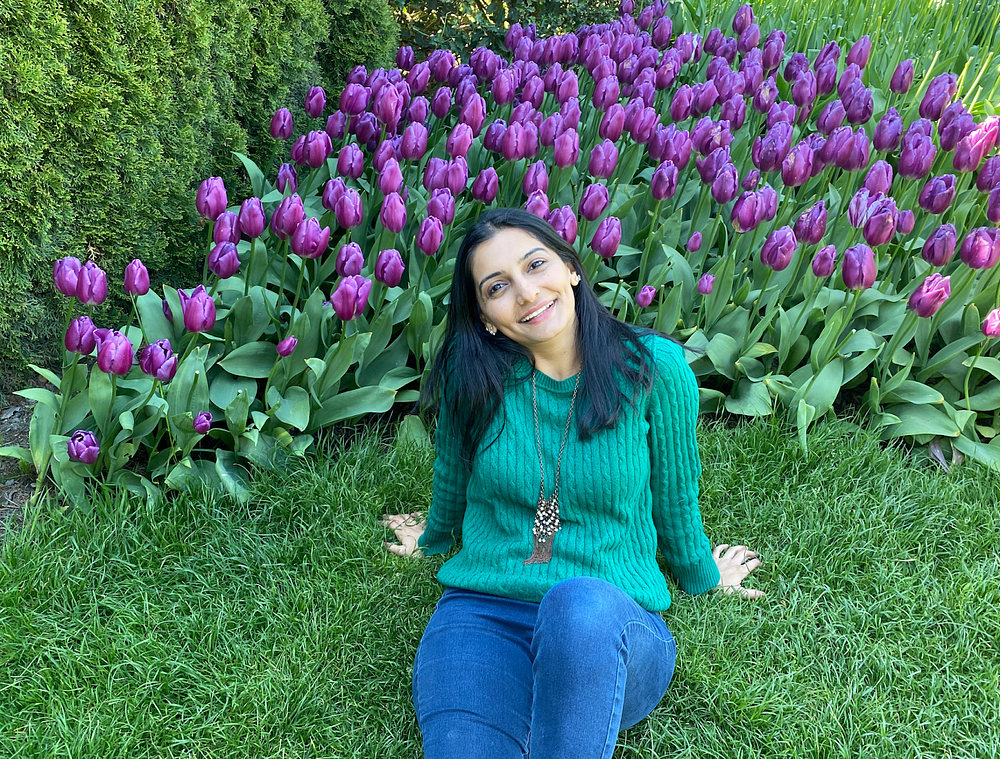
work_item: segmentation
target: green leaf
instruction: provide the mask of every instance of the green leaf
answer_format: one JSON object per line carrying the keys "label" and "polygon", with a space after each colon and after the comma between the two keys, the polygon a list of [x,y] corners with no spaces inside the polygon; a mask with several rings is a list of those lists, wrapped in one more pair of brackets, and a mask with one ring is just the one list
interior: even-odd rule
{"label": "green leaf", "polygon": [[825,366],[835,352],[837,343],[847,318],[846,307],[841,307],[827,322],[819,337],[813,344],[810,356],[810,362],[815,372],[821,367]]}
{"label": "green leaf", "polygon": [[29,363],[28,367],[32,369],[41,376],[52,384],[58,389],[61,389],[61,381],[60,377],[50,370]]}
{"label": "green leaf", "polygon": [[894,401],[903,401],[914,404],[938,404],[943,403],[944,399],[940,392],[922,383],[908,379],[901,382],[895,390],[882,393],[883,403]]}
{"label": "green leaf", "polygon": [[988,383],[982,391],[972,396],[969,400],[972,411],[995,411],[1000,408],[1000,382],[994,380]]}
{"label": "green leaf", "polygon": [[15,394],[27,399],[36,401],[48,405],[55,412],[59,412],[59,401],[53,392],[44,388],[28,388],[21,390],[15,391]]}
{"label": "green leaf", "polygon": [[726,399],[726,395],[720,391],[712,389],[703,388],[699,388],[699,414],[718,413],[723,407]]}
{"label": "green leaf", "polygon": [[814,378],[804,384],[796,394],[793,405],[797,408],[797,401],[802,399],[815,408],[817,416],[822,416],[831,408],[843,384],[843,374],[844,366],[842,358],[837,357],[825,366],[821,370]]}
{"label": "green leaf", "polygon": [[304,430],[309,426],[310,410],[310,401],[308,393],[302,387],[294,386],[287,389],[282,401],[274,415],[281,421],[300,430]]}
{"label": "green leaf", "polygon": [[936,406],[926,405],[900,404],[886,407],[886,413],[891,414],[899,418],[899,423],[886,425],[881,434],[881,439],[885,440],[910,435],[936,435],[953,438],[958,437],[961,431],[955,422],[943,411]]}
{"label": "green leaf", "polygon": [[209,399],[218,409],[225,409],[236,398],[241,390],[249,402],[256,398],[257,388],[257,383],[253,378],[235,377],[222,370],[210,381]]}
{"label": "green leaf", "polygon": [[228,428],[234,437],[238,438],[246,429],[246,424],[249,412],[249,398],[245,392],[240,391],[225,408],[225,416]]}
{"label": "green leaf", "polygon": [[34,464],[30,449],[29,450],[20,446],[4,446],[0,448],[0,457],[5,457],[16,458],[29,464]]}
{"label": "green leaf", "polygon": [[809,426],[816,417],[816,409],[803,399],[799,399],[796,411],[796,422],[798,438],[801,450],[805,453],[808,453],[808,443],[807,434]]}
{"label": "green leaf", "polygon": [[736,385],[734,393],[725,400],[725,409],[731,413],[754,417],[761,416],[769,416],[772,412],[772,397],[763,383],[753,382],[748,379],[740,379]]}
{"label": "green leaf", "polygon": [[221,360],[220,365],[231,374],[240,377],[260,379],[268,377],[278,357],[274,343],[264,341],[241,345]]}
{"label": "green leaf", "polygon": [[997,471],[1000,471],[1000,438],[996,438],[989,444],[984,444],[971,440],[964,435],[960,435],[952,440],[952,445],[962,453]]}
{"label": "green leaf", "polygon": [[236,344],[240,346],[256,342],[260,339],[271,319],[268,314],[261,288],[258,286],[251,289],[249,295],[238,300],[231,311],[229,321],[233,327],[233,338]]}
{"label": "green leaf", "polygon": [[113,399],[113,390],[110,376],[102,371],[94,371],[91,375],[89,387],[89,393],[90,407],[100,432],[103,437],[110,424]]}
{"label": "green leaf", "polygon": [[415,415],[406,415],[398,426],[395,440],[395,444],[406,443],[411,443],[419,446],[430,447],[431,442],[425,426],[419,416]]}
{"label": "green leaf", "polygon": [[255,196],[261,197],[264,191],[264,186],[265,180],[263,174],[254,161],[253,161],[244,154],[234,151],[234,155],[239,159],[246,169],[252,185]]}
{"label": "green leaf", "polygon": [[962,362],[964,366],[971,367],[975,360],[975,369],[981,369],[1000,380],[1000,360],[987,356],[981,356],[977,359],[971,357]]}
{"label": "green leaf", "polygon": [[321,408],[314,413],[308,430],[303,430],[310,432],[333,423],[369,413],[382,413],[389,410],[392,406],[396,391],[378,386],[369,386],[341,393],[327,401]]}
{"label": "green leaf", "polygon": [[249,501],[248,477],[245,471],[236,462],[236,457],[233,452],[219,448],[216,453],[215,471],[225,491],[243,505]]}
{"label": "green leaf", "polygon": [[729,303],[732,290],[735,263],[732,256],[727,255],[724,260],[712,268],[716,278],[712,293],[706,296],[702,307],[706,309],[706,318],[704,324],[705,329],[709,329],[718,319],[724,307]]}
{"label": "green leaf", "polygon": [[706,353],[716,370],[729,379],[735,379],[736,372],[735,364],[739,354],[739,348],[735,340],[727,334],[720,332],[712,337],[706,349]]}
{"label": "green leaf", "polygon": [[[136,301],[141,325],[147,339],[151,342],[161,339],[167,339],[171,341],[172,347],[177,348],[173,345],[175,336],[174,325],[168,320],[163,312],[161,297],[152,289],[143,295],[138,297]],[[175,315],[180,313],[174,310]]]}

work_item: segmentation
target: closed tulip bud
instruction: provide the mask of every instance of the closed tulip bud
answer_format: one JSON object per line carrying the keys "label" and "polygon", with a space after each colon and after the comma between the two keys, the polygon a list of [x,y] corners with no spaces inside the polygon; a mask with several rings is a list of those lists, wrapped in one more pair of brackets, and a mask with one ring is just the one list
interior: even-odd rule
{"label": "closed tulip bud", "polygon": [[697,289],[698,293],[704,296],[710,295],[714,288],[715,276],[711,274],[707,273],[702,275],[697,284]]}
{"label": "closed tulip bud", "polygon": [[1000,155],[996,155],[987,159],[980,170],[977,176],[976,187],[981,192],[988,193],[1000,183]]}
{"label": "closed tulip bud", "polygon": [[336,290],[331,297],[331,302],[338,317],[343,321],[352,320],[362,313],[366,307],[372,284],[371,280],[358,275],[342,277]]}
{"label": "closed tulip bud", "polygon": [[843,148],[844,152],[836,156],[839,166],[847,171],[858,171],[868,166],[870,159],[870,143],[866,133],[860,126],[857,131],[850,136]]}
{"label": "closed tulip bud", "polygon": [[342,91],[339,100],[339,110],[350,116],[358,116],[366,111],[369,103],[370,95],[370,90],[358,83],[348,83]]}
{"label": "closed tulip bud", "polygon": [[1000,235],[996,228],[981,227],[972,230],[962,242],[960,256],[963,262],[972,269],[986,269],[994,266],[1000,256]]}
{"label": "closed tulip bud", "polygon": [[886,161],[880,160],[874,163],[868,170],[863,186],[872,194],[881,193],[888,194],[893,180],[893,175],[892,168]]}
{"label": "closed tulip bud", "polygon": [[847,55],[847,64],[857,64],[863,70],[869,61],[871,50],[871,41],[867,34],[854,43]]}
{"label": "closed tulip bud", "polygon": [[703,238],[701,232],[694,232],[689,238],[686,244],[686,247],[689,252],[697,252],[701,247]]}
{"label": "closed tulip bud", "polygon": [[846,115],[848,122],[854,125],[867,123],[873,115],[874,107],[872,92],[857,80],[848,90],[843,97],[846,107]]}
{"label": "closed tulip bud", "polygon": [[172,311],[166,299],[163,299],[161,308],[164,315],[172,325],[174,321]]}
{"label": "closed tulip bud", "polygon": [[488,205],[494,201],[497,195],[499,185],[497,173],[493,167],[488,167],[480,172],[473,184],[471,191],[473,198]]}
{"label": "closed tulip bud", "polygon": [[213,418],[211,412],[201,412],[194,417],[193,424],[194,432],[200,435],[204,435],[209,432]]}
{"label": "closed tulip bud", "polygon": [[95,463],[99,457],[100,447],[93,433],[89,431],[81,430],[77,430],[67,442],[67,451],[69,460],[80,462],[89,465]]}
{"label": "closed tulip bud", "polygon": [[694,97],[694,93],[690,85],[684,84],[678,89],[674,95],[670,105],[670,114],[673,121],[678,122],[686,120],[691,116]]}
{"label": "closed tulip bud", "polygon": [[389,287],[397,287],[401,279],[405,268],[400,253],[394,249],[388,249],[382,251],[378,256],[375,267],[375,278]]}
{"label": "closed tulip bud", "polygon": [[812,262],[812,268],[814,275],[818,278],[825,278],[830,276],[833,272],[835,268],[836,248],[832,245],[827,245],[818,251]]}
{"label": "closed tulip bud", "polygon": [[75,297],[77,292],[79,276],[82,266],[80,260],[74,257],[64,257],[55,262],[53,268],[53,279],[56,289],[62,294],[68,297]]}
{"label": "closed tulip bud", "polygon": [[898,212],[892,197],[883,197],[872,203],[869,207],[863,230],[863,236],[868,244],[875,247],[888,243],[895,233],[898,219]]}
{"label": "closed tulip bud", "polygon": [[525,156],[524,147],[524,128],[519,122],[512,122],[505,130],[500,140],[500,151],[504,158],[509,161],[517,161]]}
{"label": "closed tulip bud", "polygon": [[897,94],[906,94],[911,87],[914,76],[914,68],[913,59],[908,59],[899,63],[892,76],[889,87],[891,91]]}
{"label": "closed tulip bud", "polygon": [[737,170],[733,164],[727,163],[721,168],[713,181],[711,188],[712,197],[718,204],[724,204],[736,198],[739,192],[739,180]]}
{"label": "closed tulip bud", "polygon": [[270,122],[270,133],[273,139],[286,140],[291,136],[293,130],[293,123],[291,114],[287,108],[279,108],[275,113]]}
{"label": "closed tulip bud", "polygon": [[877,276],[877,267],[873,251],[866,244],[859,244],[846,249],[842,266],[842,274],[845,285],[848,289],[859,290],[864,290],[873,286]]}
{"label": "closed tulip bud", "polygon": [[570,245],[574,244],[577,236],[578,226],[577,220],[572,208],[567,205],[552,210],[547,218],[548,222],[563,239]]}
{"label": "closed tulip bud", "polygon": [[653,198],[658,201],[673,197],[676,191],[678,178],[678,171],[675,165],[667,159],[660,163],[655,170],[650,180],[650,191]]}
{"label": "closed tulip bud", "polygon": [[824,236],[827,226],[828,215],[824,201],[820,200],[807,211],[800,215],[795,223],[793,231],[797,239],[806,244],[818,244]]}
{"label": "closed tulip bud", "polygon": [[540,144],[546,147],[553,147],[556,138],[564,131],[563,121],[560,113],[554,113],[544,119],[539,130],[539,140]]}
{"label": "closed tulip bud", "polygon": [[544,161],[537,161],[529,166],[522,180],[522,189],[525,195],[529,196],[536,190],[541,190],[547,192],[549,185],[549,179]]}
{"label": "closed tulip bud", "polygon": [[746,100],[740,95],[734,95],[722,104],[720,112],[720,118],[725,121],[728,121],[733,129],[737,130],[741,129],[745,122],[746,118]]}
{"label": "closed tulip bud", "polygon": [[907,235],[912,232],[915,225],[915,216],[912,210],[907,209],[899,212],[897,223],[897,233],[903,236]]}
{"label": "closed tulip bud", "polygon": [[921,254],[924,260],[933,266],[940,268],[948,264],[954,255],[957,245],[957,233],[954,225],[949,223],[940,226],[928,237],[922,249]]}
{"label": "closed tulip bud", "polygon": [[617,147],[612,141],[605,139],[594,147],[591,152],[589,167],[589,173],[596,178],[609,178],[613,175],[617,165],[619,155]]}
{"label": "closed tulip bud", "polygon": [[596,84],[592,98],[592,102],[595,108],[604,111],[614,103],[618,102],[621,93],[619,83],[614,74],[603,78]]}
{"label": "closed tulip bud", "polygon": [[338,155],[337,168],[337,172],[342,176],[357,179],[363,173],[364,165],[363,155],[360,148],[355,143],[350,143],[342,147]]}
{"label": "closed tulip bud", "polygon": [[717,125],[711,118],[706,116],[699,120],[691,131],[691,137],[692,147],[704,156],[706,156],[722,145],[716,144],[711,139],[713,129]]}
{"label": "closed tulip bud", "polygon": [[903,141],[903,145],[897,169],[899,175],[907,179],[918,179],[927,175],[936,157],[937,149],[930,137],[919,133],[909,132]]}
{"label": "closed tulip bud", "polygon": [[424,96],[417,96],[412,99],[404,114],[405,120],[410,123],[417,123],[424,124],[429,114],[429,104],[427,100]]}
{"label": "closed tulip bud", "polygon": [[817,92],[817,85],[816,78],[812,71],[806,70],[799,75],[794,82],[791,89],[792,99],[795,105],[802,107],[812,105],[816,98]]}
{"label": "closed tulip bud", "polygon": [[329,116],[327,122],[325,129],[331,140],[340,140],[346,135],[346,127],[347,115],[342,111],[338,110]]}
{"label": "closed tulip bud", "polygon": [[925,279],[910,296],[908,303],[908,308],[922,318],[928,318],[936,314],[941,306],[951,296],[950,277],[943,277],[938,273],[934,273]]}
{"label": "closed tulip bud", "polygon": [[172,350],[169,340],[161,339],[144,347],[140,353],[139,364],[142,371],[148,375],[163,383],[171,381],[176,374],[178,359]]}
{"label": "closed tulip bud", "polygon": [[762,248],[760,256],[761,263],[775,271],[781,271],[787,268],[799,244],[791,227],[785,226],[770,233],[766,239]]}
{"label": "closed tulip bud", "polygon": [[719,99],[719,93],[714,80],[710,80],[704,83],[697,84],[692,87],[692,97],[691,114],[696,116],[704,114],[709,112]]}
{"label": "closed tulip bud", "polygon": [[988,118],[959,141],[956,147],[953,164],[955,169],[962,172],[969,172],[977,170],[985,157],[997,142],[998,136],[1000,136],[1000,117],[993,116]]}
{"label": "closed tulip bud", "polygon": [[811,176],[813,160],[813,152],[810,146],[804,141],[794,146],[789,152],[782,163],[781,173],[783,183],[789,187],[797,187],[803,185]]}
{"label": "closed tulip bud", "polygon": [[64,339],[64,344],[67,351],[88,355],[96,348],[95,326],[88,316],[80,316],[69,323]]}
{"label": "closed tulip bud", "polygon": [[902,120],[895,108],[890,108],[881,119],[875,131],[873,141],[876,150],[882,152],[893,152],[899,145],[902,134]]}
{"label": "closed tulip bud", "polygon": [[638,294],[636,296],[636,303],[639,308],[647,308],[653,301],[657,292],[656,288],[648,285],[642,287]]}
{"label": "closed tulip bud", "polygon": [[993,223],[1000,223],[1000,184],[997,184],[989,194],[988,198],[986,214],[988,220]]}
{"label": "closed tulip bud", "polygon": [[401,142],[401,136],[398,141],[391,139],[387,139],[379,144],[372,158],[372,166],[378,174],[382,173],[386,164],[390,158],[395,159],[398,163],[399,157],[395,146]]}
{"label": "closed tulip bud", "polygon": [[783,76],[786,82],[793,83],[800,75],[809,69],[809,60],[804,54],[796,52],[792,54],[784,69]]}
{"label": "closed tulip bud", "polygon": [[630,134],[635,142],[642,144],[648,143],[659,120],[657,112],[652,107],[646,107],[638,112],[630,128]]}
{"label": "closed tulip bud", "polygon": [[235,244],[239,243],[241,236],[238,213],[234,212],[226,211],[217,218],[213,233],[213,241],[217,244],[223,242],[231,242]]}
{"label": "closed tulip bud", "polygon": [[335,261],[335,269],[339,277],[360,274],[364,266],[364,256],[360,246],[356,243],[352,242],[341,246],[337,254]]}
{"label": "closed tulip bud", "polygon": [[435,157],[431,157],[425,165],[423,184],[426,189],[430,191],[446,187],[447,182],[448,161]]}
{"label": "closed tulip bud", "polygon": [[392,192],[384,197],[380,212],[380,221],[384,228],[392,232],[397,234],[401,232],[405,226],[407,218],[406,208],[405,203],[399,193]]}
{"label": "closed tulip bud", "polygon": [[955,175],[944,175],[930,178],[921,190],[918,201],[921,208],[935,215],[942,213],[947,209],[954,198],[956,192]]}
{"label": "closed tulip bud", "polygon": [[579,84],[576,72],[572,70],[568,70],[563,72],[558,81],[555,93],[557,102],[561,105],[573,98],[577,98],[579,94]]}
{"label": "closed tulip bud", "polygon": [[278,356],[283,357],[289,356],[296,348],[298,341],[295,336],[289,336],[277,344],[276,349]]}
{"label": "closed tulip bud", "polygon": [[185,329],[191,332],[203,332],[211,330],[214,326],[216,321],[216,309],[213,298],[209,295],[203,284],[198,286],[189,296],[184,290],[178,290],[182,310]]}
{"label": "closed tulip bud", "polygon": [[401,192],[404,182],[403,175],[398,163],[395,158],[389,157],[381,169],[378,179],[378,184],[380,192],[384,195]]}
{"label": "closed tulip bud", "polygon": [[83,305],[100,305],[106,299],[108,291],[106,273],[92,261],[86,261],[78,273],[76,296]]}
{"label": "closed tulip bud", "polygon": [[988,313],[982,324],[982,333],[988,338],[995,338],[1000,336],[1000,307]]}
{"label": "closed tulip bud", "polygon": [[556,138],[554,146],[554,163],[561,168],[565,168],[574,165],[577,161],[579,157],[579,134],[573,129],[569,129]]}
{"label": "closed tulip bud", "polygon": [[712,185],[722,168],[731,162],[731,157],[728,148],[723,148],[716,150],[704,159],[698,158],[695,159],[696,168],[703,183]]}
{"label": "closed tulip bud", "polygon": [[303,147],[303,159],[306,164],[315,169],[324,164],[329,156],[332,152],[333,148],[331,140],[328,134],[324,131],[315,130],[309,132],[306,137]]}
{"label": "closed tulip bud", "polygon": [[458,197],[465,189],[468,183],[469,174],[468,165],[466,161],[463,157],[459,156],[454,159],[447,162],[445,169],[443,178],[444,184],[451,192],[453,196]]}
{"label": "closed tulip bud", "polygon": [[762,137],[755,138],[752,147],[751,154],[754,165],[762,172],[770,172],[779,170],[791,147],[792,129],[791,125],[785,122],[779,122]]}
{"label": "closed tulip bud", "polygon": [[396,57],[396,63],[397,67],[403,70],[408,70],[413,67],[415,58],[412,48],[408,46],[403,46],[398,49]]}
{"label": "closed tulip bud", "polygon": [[540,190],[536,190],[531,194],[526,202],[525,209],[530,213],[537,216],[542,219],[547,219],[549,212],[549,201],[544,191]]}
{"label": "closed tulip bud", "polygon": [[579,205],[579,214],[589,221],[593,221],[600,217],[602,213],[606,210],[610,202],[608,191],[606,187],[600,183],[595,183],[590,185],[585,189]]}
{"label": "closed tulip bud", "polygon": [[335,211],[337,202],[346,192],[346,184],[341,177],[336,177],[327,181],[324,189],[321,202],[324,208],[330,211]]}
{"label": "closed tulip bud", "polygon": [[326,104],[326,96],[322,87],[314,86],[310,88],[306,97],[304,105],[304,109],[309,116],[313,118],[319,117],[325,108]]}
{"label": "closed tulip bud", "polygon": [[430,110],[439,119],[444,119],[452,108],[453,102],[452,93],[449,87],[441,86],[435,93],[431,101]]}
{"label": "closed tulip bud", "polygon": [[210,177],[200,184],[196,197],[196,209],[200,216],[213,221],[227,209],[227,195],[223,180],[219,177]]}
{"label": "closed tulip bud", "polygon": [[764,43],[762,54],[762,64],[765,71],[770,75],[779,68],[784,57],[784,49],[786,41],[786,36],[784,32],[776,29],[770,32]]}
{"label": "closed tulip bud", "polygon": [[757,193],[747,189],[736,199],[730,215],[731,221],[736,232],[741,234],[756,228],[762,219],[762,210],[760,206],[760,199]]}
{"label": "closed tulip bud", "polygon": [[516,90],[515,81],[509,69],[502,71],[493,79],[491,89],[494,100],[497,105],[505,105],[509,103],[513,100]]}
{"label": "closed tulip bud", "polygon": [[293,162],[301,166],[305,165],[305,161],[303,156],[303,152],[306,136],[302,134],[294,143],[290,151],[290,156]]}
{"label": "closed tulip bud", "polygon": [[768,113],[773,105],[776,101],[778,94],[778,90],[775,81],[772,76],[767,78],[757,89],[753,97],[752,103],[754,110],[760,113]]}
{"label": "closed tulip bud", "polygon": [[417,123],[412,123],[406,127],[403,133],[400,148],[400,153],[403,158],[409,160],[420,160],[426,152],[427,148],[428,133],[423,124]]}
{"label": "closed tulip bud", "polygon": [[598,225],[591,242],[591,247],[597,255],[608,260],[616,254],[621,240],[621,221],[616,217],[606,217]]}
{"label": "closed tulip bud", "polygon": [[428,59],[433,77],[439,82],[443,82],[447,81],[451,71],[457,64],[455,56],[450,50],[438,49],[433,52]]}
{"label": "closed tulip bud", "polygon": [[95,336],[97,340],[97,364],[99,369],[105,373],[120,376],[128,375],[134,361],[134,352],[131,343],[123,333],[115,330],[95,330]]}
{"label": "closed tulip bud", "polygon": [[291,247],[293,252],[303,258],[315,259],[321,256],[327,249],[331,233],[329,227],[321,227],[318,218],[310,217],[300,224],[291,238]]}
{"label": "closed tulip bud", "polygon": [[946,107],[938,124],[938,131],[941,149],[947,152],[954,150],[962,139],[976,129],[976,123],[974,119],[967,111],[961,101],[957,101]]}
{"label": "closed tulip bud", "polygon": [[744,178],[741,185],[744,190],[755,190],[760,181],[760,172],[756,169],[752,169]]}
{"label": "closed tulip bud", "polygon": [[944,73],[934,78],[929,84],[918,109],[921,117],[933,121],[937,121],[943,113],[945,108],[951,101],[957,91],[957,77],[951,73]]}
{"label": "closed tulip bud", "polygon": [[411,68],[407,75],[406,80],[414,94],[419,95],[425,91],[428,85],[430,77],[430,69],[427,61],[422,61]]}
{"label": "closed tulip bud", "polygon": [[[439,249],[444,237],[443,224],[442,220],[438,216],[430,215],[422,221],[417,234],[417,248],[426,255],[434,255]],[[436,210],[440,213],[444,213],[440,208]]]}
{"label": "closed tulip bud", "polygon": [[619,103],[615,103],[609,107],[602,117],[599,127],[599,135],[602,139],[606,139],[616,143],[624,131],[625,115],[624,107]]}
{"label": "closed tulip bud", "polygon": [[345,188],[335,203],[334,210],[338,225],[344,229],[350,229],[360,225],[364,218],[362,201],[359,192],[353,188]]}
{"label": "closed tulip bud", "polygon": [[473,136],[476,137],[481,133],[486,117],[486,107],[485,100],[479,94],[473,94],[465,103],[462,107],[459,117],[460,123],[466,124],[471,128]]}
{"label": "closed tulip bud", "polygon": [[745,54],[751,50],[756,48],[760,44],[761,36],[760,30],[758,24],[752,24],[738,34],[736,47],[739,53]]}
{"label": "closed tulip bud", "polygon": [[255,239],[263,233],[267,223],[266,215],[263,209],[260,199],[256,197],[246,199],[242,204],[238,217],[239,226],[241,233],[251,239]]}
{"label": "closed tulip bud", "polygon": [[240,262],[235,244],[225,241],[214,246],[208,257],[207,265],[210,271],[221,279],[226,279],[234,275],[238,270],[240,266]]}
{"label": "closed tulip bud", "polygon": [[296,193],[283,199],[272,216],[270,227],[272,233],[283,240],[291,235],[305,217],[302,199]]}
{"label": "closed tulip bud", "polygon": [[534,121],[528,120],[524,125],[524,141],[523,145],[524,153],[523,158],[532,158],[538,155],[539,148],[538,130]]}

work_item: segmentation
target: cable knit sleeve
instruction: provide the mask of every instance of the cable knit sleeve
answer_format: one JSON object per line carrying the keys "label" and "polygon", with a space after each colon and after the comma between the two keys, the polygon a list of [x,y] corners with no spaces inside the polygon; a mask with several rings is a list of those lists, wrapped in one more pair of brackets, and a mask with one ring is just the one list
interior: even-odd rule
{"label": "cable knit sleeve", "polygon": [[658,540],[658,546],[665,558],[670,572],[684,591],[690,594],[704,593],[717,585],[720,578],[709,541],[705,534],[698,505],[698,479],[702,471],[695,433],[699,403],[697,380],[685,359],[682,346],[659,337],[651,346],[657,363],[658,375],[654,382],[648,408],[649,438],[651,461],[650,483],[652,496],[653,518]]}
{"label": "cable knit sleeve", "polygon": [[427,527],[417,543],[425,555],[441,554],[449,551],[460,534],[466,507],[467,488],[469,476],[461,460],[460,449],[460,440],[454,429],[448,409],[448,403],[441,401],[435,433],[435,461],[433,467],[432,503],[427,518]]}

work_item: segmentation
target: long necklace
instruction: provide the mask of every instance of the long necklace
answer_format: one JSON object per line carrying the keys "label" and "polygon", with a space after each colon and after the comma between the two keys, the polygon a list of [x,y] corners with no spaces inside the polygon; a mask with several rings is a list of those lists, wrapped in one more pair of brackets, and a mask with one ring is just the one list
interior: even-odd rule
{"label": "long necklace", "polygon": [[554,490],[550,498],[545,499],[545,475],[541,449],[537,404],[537,370],[532,376],[533,402],[536,437],[541,473],[540,489],[533,528],[533,551],[531,556],[523,562],[524,565],[550,562],[552,555],[552,544],[554,535],[561,528],[558,499],[561,460],[572,417],[575,401],[582,371],[578,373],[557,462]]}

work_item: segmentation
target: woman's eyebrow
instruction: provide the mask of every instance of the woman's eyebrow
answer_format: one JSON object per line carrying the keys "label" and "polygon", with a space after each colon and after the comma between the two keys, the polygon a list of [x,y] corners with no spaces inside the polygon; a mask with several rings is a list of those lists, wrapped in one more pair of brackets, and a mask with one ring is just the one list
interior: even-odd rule
{"label": "woman's eyebrow", "polygon": [[[528,257],[537,252],[544,252],[544,248],[536,247],[527,252],[526,254],[519,259],[518,264],[522,263]],[[481,280],[479,284],[480,291],[486,282],[486,281],[494,277],[501,275],[503,273],[498,271],[488,275]]]}

